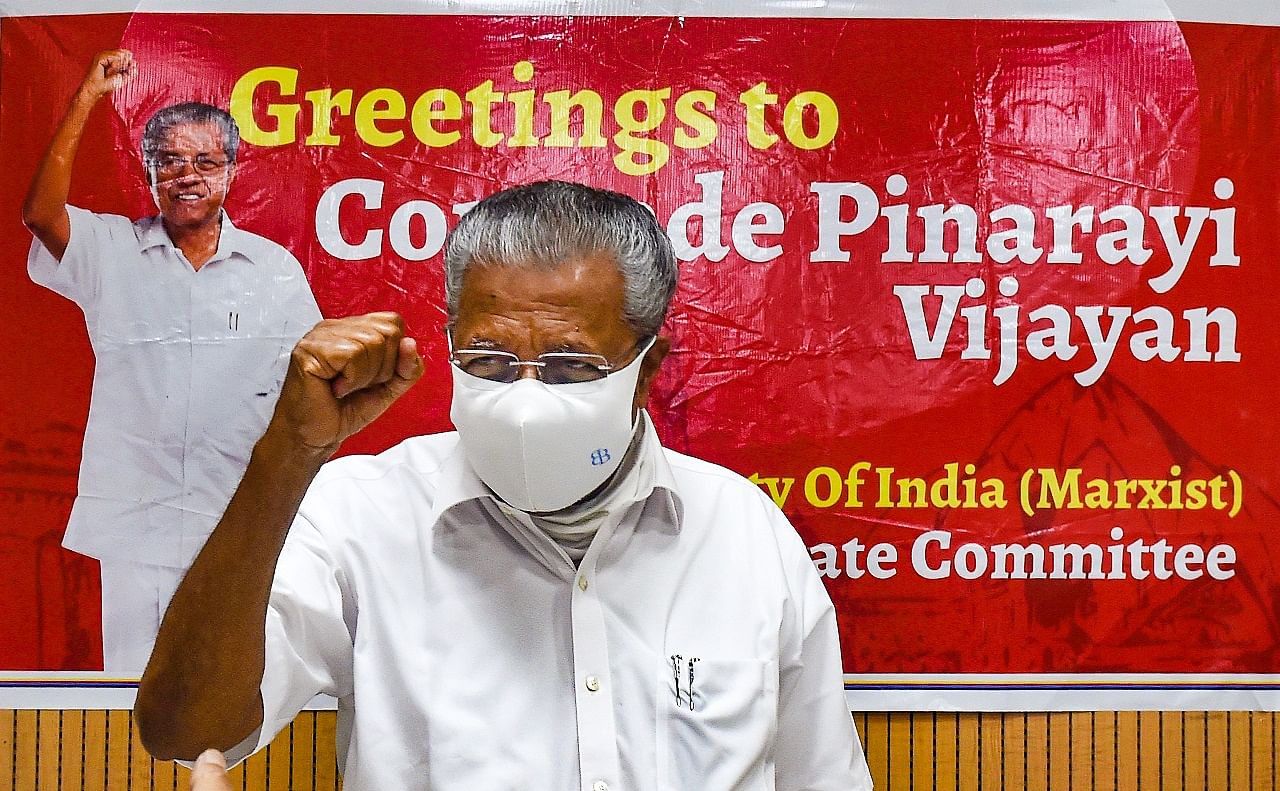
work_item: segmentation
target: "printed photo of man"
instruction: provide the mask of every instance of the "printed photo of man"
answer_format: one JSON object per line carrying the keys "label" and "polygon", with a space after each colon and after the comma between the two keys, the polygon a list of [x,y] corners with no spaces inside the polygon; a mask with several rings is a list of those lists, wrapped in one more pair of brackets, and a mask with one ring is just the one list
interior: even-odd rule
{"label": "printed photo of man", "polygon": [[101,561],[104,670],[137,673],[145,666],[162,614],[181,577],[221,515],[274,408],[292,345],[322,318],[302,268],[294,256],[274,242],[236,227],[222,208],[235,174],[240,132],[226,111],[192,101],[160,109],[145,125],[140,152],[159,215],[135,220],[113,214],[98,214],[68,205],[73,164],[89,116],[100,100],[132,79],[136,65],[127,49],[99,52],[70,102],[28,190],[22,218],[34,236],[27,263],[31,280],[73,301],[82,309],[96,361],[76,497],[62,545]]}

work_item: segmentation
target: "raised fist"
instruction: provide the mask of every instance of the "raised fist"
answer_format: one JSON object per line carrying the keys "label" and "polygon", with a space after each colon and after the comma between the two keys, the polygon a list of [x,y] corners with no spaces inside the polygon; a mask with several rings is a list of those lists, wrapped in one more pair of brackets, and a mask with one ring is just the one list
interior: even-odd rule
{"label": "raised fist", "polygon": [[80,93],[91,99],[96,100],[116,90],[132,78],[134,73],[133,55],[129,50],[118,49],[100,52],[93,59],[80,87]]}
{"label": "raised fist", "polygon": [[344,440],[372,421],[421,377],[423,365],[414,340],[406,336],[400,315],[389,312],[321,321],[297,343],[293,351],[289,368],[273,420],[276,430],[286,430],[294,441],[313,449],[331,453]]}

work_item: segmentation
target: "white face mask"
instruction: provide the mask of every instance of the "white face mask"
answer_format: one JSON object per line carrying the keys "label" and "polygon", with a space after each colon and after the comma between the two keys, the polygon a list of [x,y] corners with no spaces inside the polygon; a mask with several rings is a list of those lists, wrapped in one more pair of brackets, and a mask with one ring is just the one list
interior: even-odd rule
{"label": "white face mask", "polygon": [[467,459],[482,481],[511,506],[527,512],[553,512],[578,502],[604,483],[620,464],[633,436],[632,404],[643,358],[654,341],[650,341],[631,363],[599,380],[582,383],[547,385],[534,378],[520,379],[513,383],[498,383],[469,374],[452,365],[454,386],[451,413]]}

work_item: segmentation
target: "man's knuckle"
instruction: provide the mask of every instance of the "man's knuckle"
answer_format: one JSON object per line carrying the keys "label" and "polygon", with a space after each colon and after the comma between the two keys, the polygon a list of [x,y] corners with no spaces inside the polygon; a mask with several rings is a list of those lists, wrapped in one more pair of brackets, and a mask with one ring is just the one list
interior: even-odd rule
{"label": "man's knuckle", "polygon": [[297,368],[302,372],[309,375],[318,376],[324,372],[324,366],[318,357],[309,354],[297,359]]}
{"label": "man's knuckle", "polygon": [[376,312],[368,315],[372,324],[385,334],[395,333],[403,330],[404,324],[403,319],[399,313],[391,311]]}

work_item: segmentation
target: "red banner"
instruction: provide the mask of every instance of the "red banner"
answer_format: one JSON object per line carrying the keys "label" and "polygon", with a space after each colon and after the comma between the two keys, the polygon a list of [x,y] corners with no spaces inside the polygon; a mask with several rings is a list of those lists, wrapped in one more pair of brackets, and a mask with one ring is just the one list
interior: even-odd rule
{"label": "red banner", "polygon": [[92,115],[74,170],[70,204],[135,218],[156,213],[137,151],[144,123],[159,108],[194,98],[230,110],[244,141],[226,210],[238,226],[280,243],[298,258],[324,315],[399,310],[428,356],[426,380],[343,451],[375,452],[408,435],[450,430],[440,251],[444,234],[469,203],[508,185],[550,177],[584,181],[645,200],[674,238],[683,278],[666,329],[674,341],[650,410],[665,444],[749,475],[781,505],[805,540],[837,606],[851,687],[867,676],[964,679],[992,674],[1280,674],[1280,545],[1268,535],[1280,521],[1278,436],[1274,253],[1280,226],[1280,28],[1217,24],[1098,21],[137,14],[4,19],[0,105],[3,339],[0,574],[5,580],[0,667],[14,671],[100,669],[97,566],[59,546],[74,495],[94,363],[78,307],[28,280],[19,205],[62,112],[95,51],[119,46],[133,51],[138,75]]}

